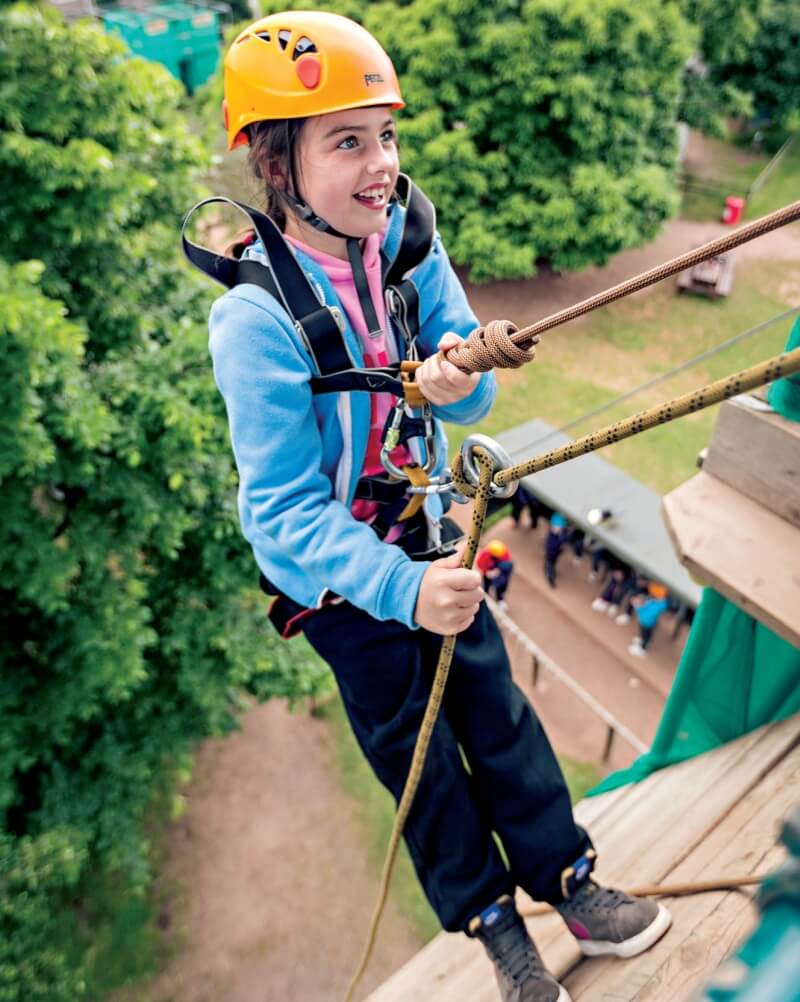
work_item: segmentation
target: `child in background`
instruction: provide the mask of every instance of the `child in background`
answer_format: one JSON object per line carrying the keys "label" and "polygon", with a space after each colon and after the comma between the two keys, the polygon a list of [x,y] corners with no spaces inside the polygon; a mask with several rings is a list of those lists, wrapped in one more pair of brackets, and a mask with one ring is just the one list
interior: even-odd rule
{"label": "child in background", "polygon": [[639,627],[639,635],[633,640],[628,649],[631,654],[637,657],[645,657],[654,631],[661,616],[667,608],[668,604],[667,588],[662,585],[653,583],[649,586],[649,594],[645,596],[635,596],[632,601]]}
{"label": "child in background", "polygon": [[550,520],[550,527],[545,542],[545,552],[544,569],[546,578],[551,588],[556,588],[556,564],[565,544],[567,535],[567,521],[561,514],[555,513]]}
{"label": "child in background", "polygon": [[483,590],[488,594],[492,592],[501,609],[507,609],[507,604],[504,598],[513,570],[513,560],[510,550],[502,541],[495,539],[489,542],[486,547],[479,552],[476,558],[475,565],[483,576]]}
{"label": "child in background", "polygon": [[[216,381],[224,398],[239,477],[239,515],[283,630],[299,629],[332,668],[355,736],[380,781],[399,799],[407,774],[444,634],[459,634],[450,676],[418,792],[404,834],[417,874],[443,927],[479,938],[494,963],[503,1002],[569,1002],[567,993],[546,970],[513,901],[516,886],[554,906],[586,952],[631,956],[655,943],[671,923],[665,906],[600,887],[590,877],[594,854],[588,834],[575,823],[561,770],[533,709],[513,681],[501,636],[483,600],[480,573],[461,567],[461,554],[446,545],[440,497],[433,495],[407,515],[412,495],[400,496],[398,510],[374,500],[386,479],[381,463],[382,429],[396,399],[388,392],[316,392],[318,365],[278,286],[273,294],[252,265],[273,260],[259,238],[242,241],[246,275],[211,308],[210,345]],[[431,409],[440,473],[447,451],[441,421],[473,424],[490,410],[495,390],[492,373],[466,375],[443,356],[478,324],[437,234],[412,274],[419,299],[418,331],[408,344],[386,310],[381,265],[397,253],[411,208],[393,197],[401,182],[393,110],[404,107],[393,65],[377,41],[355,22],[330,13],[291,11],[264,17],[241,32],[225,59],[225,114],[230,148],[248,144],[250,165],[261,185],[282,255],[288,249],[321,315],[334,310],[345,355],[359,371],[409,356],[424,359],[414,378]],[[405,443],[391,452],[392,463],[411,469],[414,459]]]}

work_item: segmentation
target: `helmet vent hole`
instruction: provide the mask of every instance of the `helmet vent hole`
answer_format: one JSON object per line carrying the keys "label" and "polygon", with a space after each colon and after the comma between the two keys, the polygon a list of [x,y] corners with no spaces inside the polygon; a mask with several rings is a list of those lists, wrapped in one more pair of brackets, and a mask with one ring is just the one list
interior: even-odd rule
{"label": "helmet vent hole", "polygon": [[266,42],[271,42],[271,36],[269,31],[262,31],[257,33],[255,37],[256,37]]}
{"label": "helmet vent hole", "polygon": [[236,40],[235,44],[240,44],[246,41],[250,38],[253,37],[249,34],[245,34],[241,36]]}
{"label": "helmet vent hole", "polygon": [[283,29],[278,31],[278,41],[281,48],[283,51],[287,48],[289,41],[291,37],[291,31],[287,29]]}
{"label": "helmet vent hole", "polygon": [[316,46],[307,36],[302,36],[296,43],[292,56],[293,61],[297,60],[303,54],[311,52],[319,52]]}

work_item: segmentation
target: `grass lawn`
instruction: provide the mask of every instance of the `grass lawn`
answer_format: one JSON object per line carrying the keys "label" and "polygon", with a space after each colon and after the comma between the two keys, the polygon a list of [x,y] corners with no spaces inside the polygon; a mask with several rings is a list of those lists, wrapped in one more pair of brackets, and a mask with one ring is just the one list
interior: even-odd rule
{"label": "grass lawn", "polygon": [[[620,301],[543,336],[535,363],[517,370],[498,370],[499,394],[490,416],[472,428],[448,427],[452,452],[469,432],[480,431],[491,436],[538,416],[556,427],[568,422],[688,359],[800,303],[800,276],[795,262],[749,262],[737,270],[732,294],[726,300],[714,301],[676,294],[674,282],[665,282],[646,293]],[[716,416],[716,406],[601,450],[604,457],[663,494],[693,475],[697,453],[708,443]],[[757,362],[783,349],[792,321],[788,319],[775,324],[668,381],[617,406],[589,422],[584,421],[568,433],[574,438]]]}
{"label": "grass lawn", "polygon": [[[375,874],[375,891],[377,896],[378,882],[395,815],[394,801],[388,793],[377,781],[353,738],[342,703],[338,696],[325,704],[323,712],[332,724],[336,737],[336,764],[340,773],[343,786],[357,806],[357,819],[364,834],[371,866]],[[421,941],[426,942],[440,931],[440,926],[418,883],[404,843],[396,864],[391,893],[395,903],[412,924]],[[565,775],[573,802],[579,800],[587,790],[599,782],[601,774],[595,766],[560,756],[559,760]]]}

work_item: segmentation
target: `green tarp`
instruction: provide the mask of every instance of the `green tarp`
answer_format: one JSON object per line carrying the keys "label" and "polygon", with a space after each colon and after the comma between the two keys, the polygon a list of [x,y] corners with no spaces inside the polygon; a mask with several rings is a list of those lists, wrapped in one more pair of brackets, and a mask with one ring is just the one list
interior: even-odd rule
{"label": "green tarp", "polygon": [[[770,386],[768,393],[768,399],[774,410],[788,419],[800,422],[800,372],[793,375],[777,381]],[[786,348],[787,351],[800,347],[800,316],[793,326]]]}
{"label": "green tarp", "polygon": [[[653,771],[700,754],[760,726],[800,712],[800,651],[765,627],[709,587],[704,592],[651,749],[627,769],[612,774],[588,794],[595,795],[644,778]],[[800,377],[794,376],[778,381],[770,388],[769,401],[775,410],[790,420],[800,420]],[[787,350],[800,346],[800,317],[791,330]]]}

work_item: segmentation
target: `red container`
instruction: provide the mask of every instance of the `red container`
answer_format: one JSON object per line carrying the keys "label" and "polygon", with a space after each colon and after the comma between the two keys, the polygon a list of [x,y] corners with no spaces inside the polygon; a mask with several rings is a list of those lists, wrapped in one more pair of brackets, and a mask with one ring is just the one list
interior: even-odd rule
{"label": "red container", "polygon": [[728,225],[734,225],[740,221],[745,205],[745,198],[733,196],[728,196],[725,201],[725,205],[722,216],[722,222]]}

